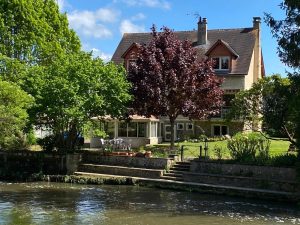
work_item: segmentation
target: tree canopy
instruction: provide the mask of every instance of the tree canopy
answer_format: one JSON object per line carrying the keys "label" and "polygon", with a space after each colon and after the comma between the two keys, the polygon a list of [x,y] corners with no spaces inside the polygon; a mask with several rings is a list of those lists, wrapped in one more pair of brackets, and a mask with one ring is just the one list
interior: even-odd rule
{"label": "tree canopy", "polygon": [[80,49],[80,41],[74,31],[69,28],[66,14],[61,14],[55,0],[16,0],[12,1],[8,0],[0,1],[0,32],[1,36],[0,41],[0,53],[10,58],[19,60],[31,64],[42,64],[49,63],[61,54],[67,54],[81,50]]}
{"label": "tree canopy", "polygon": [[271,75],[273,76],[266,77],[253,84],[251,89],[242,91],[236,94],[236,96],[232,103],[231,113],[229,115],[231,119],[238,117],[251,127],[248,129],[257,128],[258,123],[262,123],[262,129],[271,135],[275,133],[288,137],[291,143],[296,144],[295,135],[295,123],[297,115],[292,109],[295,102],[292,100],[294,94],[290,78],[282,78],[278,75]]}
{"label": "tree canopy", "polygon": [[278,53],[283,63],[294,69],[294,72],[288,74],[291,82],[291,95],[289,99],[289,114],[293,114],[293,123],[296,128],[295,132],[295,136],[298,148],[300,150],[300,4],[299,0],[285,0],[280,4],[280,8],[285,11],[286,18],[280,20],[276,19],[270,14],[266,14],[265,20],[271,29],[273,36],[277,39],[278,45]]}
{"label": "tree canopy", "polygon": [[[79,133],[81,133],[84,124],[93,117],[109,115],[113,117],[120,116],[124,114],[126,104],[130,99],[128,92],[130,86],[126,79],[125,70],[121,67],[117,66],[112,63],[104,64],[100,58],[93,59],[91,55],[87,53],[81,52],[80,54],[68,55],[62,60],[58,60],[54,61],[40,72],[43,77],[38,85],[30,90],[36,90],[36,105],[35,109],[36,115],[36,123],[41,123],[49,127],[53,132],[57,148],[70,149],[74,149]],[[28,79],[35,80],[37,71],[34,71]],[[64,135],[68,132],[68,138]]]}
{"label": "tree canopy", "polygon": [[266,14],[265,20],[271,29],[273,35],[276,39],[278,43],[278,50],[279,56],[284,63],[289,66],[299,70],[300,66],[300,36],[299,32],[300,26],[300,4],[299,0],[285,0],[280,4],[280,8],[285,11],[286,16],[287,17],[281,20],[277,20],[270,14]]}
{"label": "tree canopy", "polygon": [[180,41],[171,30],[166,27],[162,28],[162,32],[157,32],[154,26],[152,28],[152,38],[149,44],[139,46],[138,50],[136,63],[132,64],[129,69],[128,79],[132,84],[132,93],[134,97],[132,106],[136,114],[148,116],[152,115],[157,116],[168,116],[171,124],[171,148],[174,144],[174,121],[180,115],[199,119],[204,118],[212,114],[217,113],[222,104],[222,91],[220,87],[223,81],[215,76],[211,61],[199,59],[196,51],[189,41]]}
{"label": "tree canopy", "polygon": [[13,82],[16,87],[18,86],[36,99],[30,108],[26,108],[29,114],[31,124],[38,126],[45,125],[53,131],[56,148],[72,150],[84,123],[94,116],[102,116],[108,114],[112,116],[119,116],[123,113],[126,104],[130,97],[128,93],[129,85],[125,77],[124,69],[111,63],[106,64],[99,58],[93,59],[90,54],[82,52],[79,38],[73,30],[69,28],[66,14],[60,13],[56,0],[5,0],[0,2],[0,79]]}
{"label": "tree canopy", "polygon": [[33,98],[25,92],[19,88],[16,84],[0,80],[0,149],[19,148],[24,147],[25,142],[23,137],[22,130],[25,126],[28,118],[27,109],[31,106],[33,102]]}

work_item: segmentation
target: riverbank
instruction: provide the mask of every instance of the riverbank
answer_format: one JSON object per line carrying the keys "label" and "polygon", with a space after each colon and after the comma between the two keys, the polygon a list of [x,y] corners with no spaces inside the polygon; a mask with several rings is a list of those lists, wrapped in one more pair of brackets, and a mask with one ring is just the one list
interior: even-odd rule
{"label": "riverbank", "polygon": [[245,165],[224,163],[220,161],[198,160],[193,160],[187,163],[178,162],[174,159],[164,158],[144,158],[124,156],[104,156],[95,151],[61,155],[57,154],[35,153],[23,151],[24,152],[9,152],[0,154],[0,179],[5,179],[17,181],[43,181],[86,184],[95,184],[134,185],[184,191],[205,193],[234,196],[239,196],[249,198],[257,198],[277,201],[300,202],[299,183],[296,178],[296,170],[291,168]]}
{"label": "riverbank", "polygon": [[225,195],[232,196],[236,196],[255,199],[260,199],[276,201],[300,203],[300,197],[299,195],[287,192],[273,191],[261,189],[245,188],[230,186],[216,185],[200,183],[179,181],[136,177],[113,175],[103,174],[85,173],[80,175],[48,175],[40,176],[37,180],[45,181],[49,182],[70,183],[78,184],[113,185],[128,185],[148,187],[183,191],[194,192],[209,194]]}

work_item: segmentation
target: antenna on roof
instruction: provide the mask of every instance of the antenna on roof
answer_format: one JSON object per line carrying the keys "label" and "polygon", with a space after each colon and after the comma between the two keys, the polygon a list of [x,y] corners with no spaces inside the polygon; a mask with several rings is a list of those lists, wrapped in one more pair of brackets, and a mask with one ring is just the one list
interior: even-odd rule
{"label": "antenna on roof", "polygon": [[188,13],[185,15],[192,16],[197,19],[201,19],[201,17],[199,13],[200,12],[191,12],[193,13]]}

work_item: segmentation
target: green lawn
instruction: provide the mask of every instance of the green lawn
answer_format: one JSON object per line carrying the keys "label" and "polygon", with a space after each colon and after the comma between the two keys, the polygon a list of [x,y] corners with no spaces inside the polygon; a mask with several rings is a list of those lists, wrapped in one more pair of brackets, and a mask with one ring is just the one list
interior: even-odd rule
{"label": "green lawn", "polygon": [[[198,143],[189,142],[185,141],[185,142],[176,143],[176,146],[184,146],[184,153],[185,157],[198,157],[199,155],[200,149],[200,144],[204,149],[204,142],[196,142]],[[271,156],[281,155],[286,153],[290,144],[290,142],[283,140],[271,140],[270,153]],[[222,140],[224,141],[220,141],[208,142],[208,155],[212,158],[216,158],[215,154],[213,150],[216,146],[221,147],[223,150],[223,157],[221,158],[230,158],[229,152],[227,148],[227,140]],[[166,147],[166,149],[169,145],[169,143],[165,143],[153,146],[153,148],[158,147]]]}

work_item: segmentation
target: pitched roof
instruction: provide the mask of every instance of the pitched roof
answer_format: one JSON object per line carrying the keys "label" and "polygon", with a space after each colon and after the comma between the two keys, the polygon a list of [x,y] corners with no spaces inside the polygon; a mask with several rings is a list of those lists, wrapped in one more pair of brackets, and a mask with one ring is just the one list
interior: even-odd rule
{"label": "pitched roof", "polygon": [[239,57],[238,53],[226,42],[221,39],[219,39],[205,54],[207,56],[209,56],[212,51],[220,44],[224,45],[233,56],[235,56],[235,59]]}
{"label": "pitched roof", "polygon": [[[207,32],[208,40],[206,45],[197,45],[197,30],[189,31],[175,31],[174,34],[181,40],[190,40],[200,56],[205,57],[205,53],[220,39],[228,45],[239,56],[234,67],[233,67],[230,74],[247,74],[248,72],[254,47],[255,41],[255,33],[253,28],[242,28],[238,29],[224,29],[208,30]],[[149,43],[152,37],[151,33],[125,33],[122,38],[112,58],[115,63],[120,64],[124,62],[122,56],[133,43],[145,44]]]}

